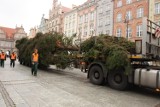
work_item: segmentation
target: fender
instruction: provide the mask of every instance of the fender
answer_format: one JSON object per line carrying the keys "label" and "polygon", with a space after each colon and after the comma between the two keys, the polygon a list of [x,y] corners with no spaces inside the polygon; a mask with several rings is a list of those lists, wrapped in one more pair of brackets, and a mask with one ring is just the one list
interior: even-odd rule
{"label": "fender", "polygon": [[87,78],[89,78],[90,69],[91,67],[96,65],[101,67],[102,70],[104,74],[104,78],[108,77],[107,76],[107,73],[108,71],[104,64],[101,62],[93,62],[90,64],[89,65],[87,68],[88,69]]}

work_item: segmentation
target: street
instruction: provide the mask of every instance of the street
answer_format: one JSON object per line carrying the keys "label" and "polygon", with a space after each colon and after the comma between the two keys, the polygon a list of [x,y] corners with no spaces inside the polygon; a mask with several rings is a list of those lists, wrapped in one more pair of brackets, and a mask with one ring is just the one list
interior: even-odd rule
{"label": "street", "polygon": [[65,71],[61,71],[52,69],[48,70],[49,71],[38,70],[38,74],[37,77],[31,75],[30,68],[25,66],[21,65],[17,62],[15,68],[11,68],[9,65],[9,58],[5,63],[5,67],[0,69],[0,103],[0,107],[154,107],[160,103],[160,94],[151,92],[152,91],[135,87],[134,89],[130,89],[126,91],[119,91],[109,88],[107,85],[101,86],[94,85],[90,83],[86,76],[86,74],[77,69],[66,69]]}

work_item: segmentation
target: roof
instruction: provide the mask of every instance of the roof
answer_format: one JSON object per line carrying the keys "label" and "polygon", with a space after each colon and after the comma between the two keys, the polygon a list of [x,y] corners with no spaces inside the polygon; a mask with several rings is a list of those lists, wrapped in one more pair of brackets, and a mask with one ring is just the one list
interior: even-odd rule
{"label": "roof", "polygon": [[16,29],[5,27],[0,27],[0,29],[4,31],[6,34],[7,38],[13,38],[14,34],[16,31]]}
{"label": "roof", "polygon": [[62,7],[62,11],[65,13],[70,11],[71,9],[67,7],[63,6]]}

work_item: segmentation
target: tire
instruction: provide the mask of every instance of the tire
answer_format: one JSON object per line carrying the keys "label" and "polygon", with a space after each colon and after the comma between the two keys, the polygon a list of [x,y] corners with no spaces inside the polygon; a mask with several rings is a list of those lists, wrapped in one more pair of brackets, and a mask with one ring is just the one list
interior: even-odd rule
{"label": "tire", "polygon": [[102,85],[104,81],[104,75],[102,69],[98,66],[94,66],[90,68],[89,73],[89,78],[91,82],[92,83],[96,85]]}
{"label": "tire", "polygon": [[108,75],[108,83],[110,87],[117,90],[122,90],[120,91],[127,89],[128,87],[128,76],[124,74],[123,70],[119,70],[121,71],[111,71]]}

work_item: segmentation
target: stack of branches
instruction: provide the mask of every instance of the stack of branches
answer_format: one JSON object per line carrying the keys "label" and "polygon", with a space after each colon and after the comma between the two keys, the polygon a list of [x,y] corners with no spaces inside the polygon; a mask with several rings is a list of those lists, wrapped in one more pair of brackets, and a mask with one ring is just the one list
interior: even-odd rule
{"label": "stack of branches", "polygon": [[61,34],[55,32],[53,33],[49,33],[43,34],[41,33],[37,33],[35,37],[31,39],[23,38],[21,40],[17,40],[16,43],[16,47],[19,51],[19,59],[22,60],[25,65],[31,65],[31,56],[35,48],[37,48],[39,52],[39,67],[44,69],[48,68],[50,64],[54,64],[58,66],[56,67],[63,69],[69,66],[69,61],[70,63],[71,58],[67,57],[69,55],[68,50],[72,50],[74,51],[78,49],[78,48],[72,45],[72,38],[68,38]]}
{"label": "stack of branches", "polygon": [[108,70],[108,71],[112,71],[117,69],[121,69],[121,68],[125,69],[126,73],[128,73],[132,70],[130,62],[130,59],[128,58],[128,54],[133,53],[135,50],[135,45],[134,43],[129,41],[124,38],[120,37],[119,38],[106,35],[102,35],[97,37],[92,37],[88,39],[81,44],[81,48],[82,52],[84,55],[84,60],[90,62],[97,60],[102,61],[105,65]]}

